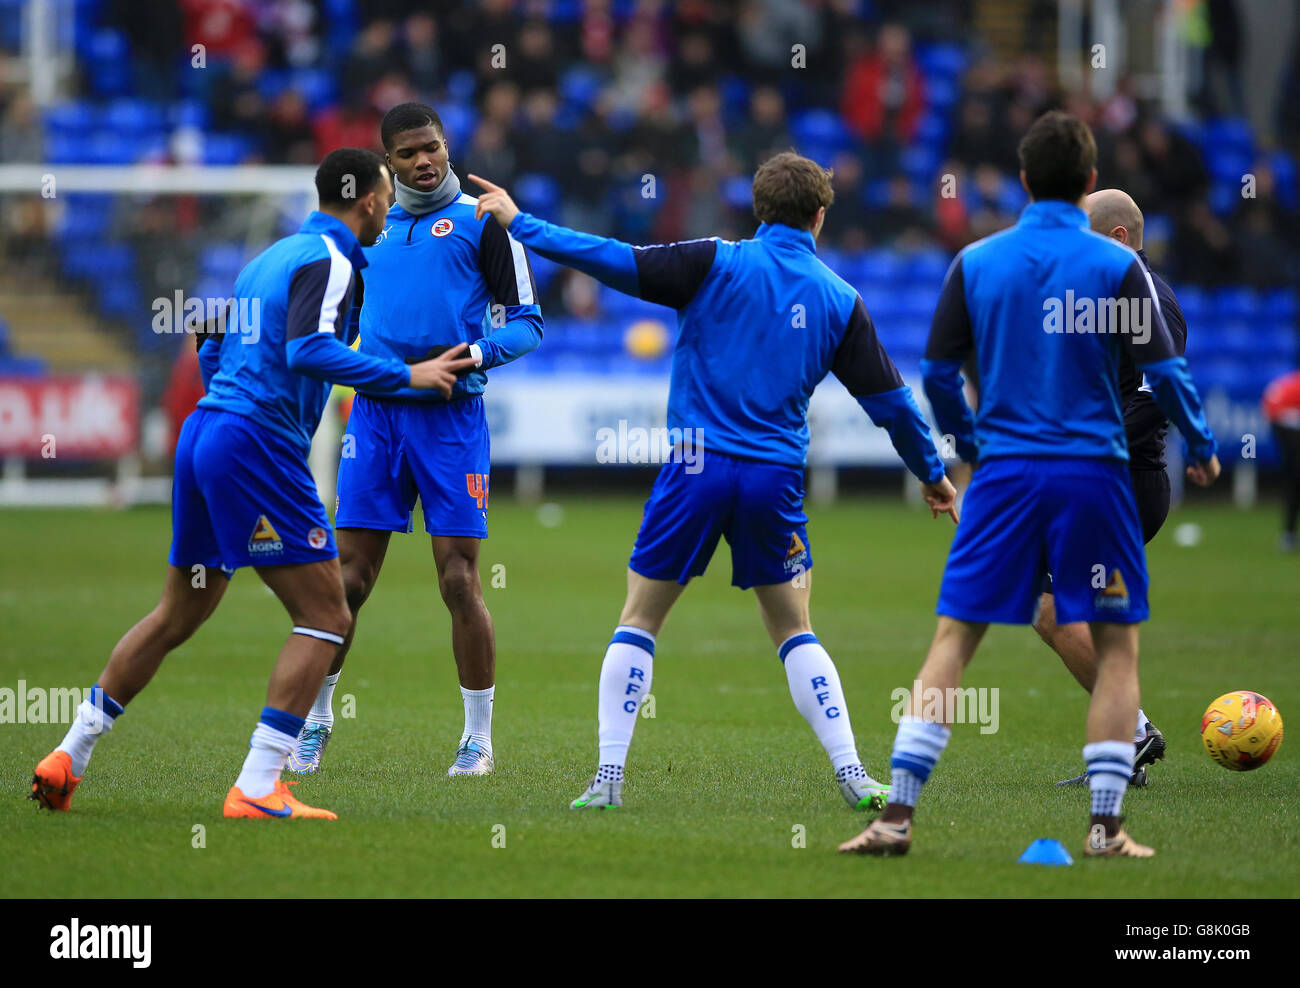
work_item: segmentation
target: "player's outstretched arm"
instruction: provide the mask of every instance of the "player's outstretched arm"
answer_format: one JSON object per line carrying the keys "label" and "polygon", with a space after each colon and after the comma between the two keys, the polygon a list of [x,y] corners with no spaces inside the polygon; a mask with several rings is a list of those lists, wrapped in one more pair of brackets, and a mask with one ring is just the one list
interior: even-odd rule
{"label": "player's outstretched arm", "polygon": [[845,333],[836,352],[832,370],[876,425],[887,431],[896,450],[907,467],[921,482],[923,495],[934,516],[949,514],[956,523],[955,492],[945,474],[945,470],[932,441],[929,427],[916,404],[910,388],[903,381],[895,365],[880,342],[862,299],[857,297]]}
{"label": "player's outstretched arm", "polygon": [[711,271],[717,250],[716,240],[708,239],[645,247],[636,247],[615,239],[596,236],[547,222],[520,210],[505,190],[476,175],[467,176],[486,190],[477,203],[476,216],[490,215],[518,241],[542,256],[585,273],[621,292],[659,304],[681,309],[689,303]]}
{"label": "player's outstretched arm", "polygon": [[336,334],[344,321],[350,317],[351,264],[338,254],[299,267],[290,284],[286,325],[286,355],[289,368],[304,375],[365,390],[384,392],[410,387],[439,390],[448,398],[458,370],[474,364],[473,358],[448,351],[435,360],[409,367],[404,363],[359,353],[347,347]]}
{"label": "player's outstretched arm", "polygon": [[1206,422],[1199,395],[1192,381],[1186,359],[1180,355],[1181,347],[1166,323],[1154,284],[1138,260],[1134,260],[1126,272],[1116,298],[1136,303],[1145,298],[1150,300],[1151,320],[1144,326],[1135,321],[1142,310],[1135,304],[1130,305],[1130,332],[1120,333],[1120,339],[1151,386],[1156,403],[1182,434],[1187,444],[1190,463],[1186,475],[1199,486],[1209,486],[1220,474],[1216,440]]}

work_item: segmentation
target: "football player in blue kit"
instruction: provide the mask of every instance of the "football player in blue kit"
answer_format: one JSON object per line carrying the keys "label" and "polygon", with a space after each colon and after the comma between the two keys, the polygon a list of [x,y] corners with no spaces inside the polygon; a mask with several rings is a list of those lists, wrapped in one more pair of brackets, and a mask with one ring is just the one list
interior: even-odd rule
{"label": "football player in blue kit", "polygon": [[67,810],[96,744],[155,675],[165,657],[184,642],[214,613],[236,568],[252,567],[288,610],[293,628],[279,655],[243,767],[225,799],[224,816],[261,819],[301,817],[335,819],[334,813],[306,805],[292,796],[280,776],[312,702],[350,624],[334,538],[306,460],[332,381],[385,392],[409,389],[450,394],[457,375],[474,363],[460,348],[411,366],[394,357],[357,354],[349,348],[357,330],[349,315],[358,270],[366,264],[361,248],[378,237],[393,193],[388,169],[373,151],[340,148],[323,159],[315,178],[320,204],[296,232],[263,251],[240,272],[224,316],[207,324],[198,339],[201,373],[207,393],[184,423],[176,448],[171,551],[161,602],[120,639],[63,741],[35,770],[31,797],[50,810]]}
{"label": "football player in blue kit", "polygon": [[[1015,226],[967,246],[951,265],[936,307],[921,374],[941,432],[954,436],[959,456],[978,465],[963,503],[964,520],[954,538],[939,592],[937,630],[897,733],[891,760],[891,793],[883,814],[858,836],[840,846],[841,853],[903,855],[911,846],[914,807],[952,732],[933,701],[953,694],[989,623],[1032,624],[1045,575],[1051,575],[1056,621],[1089,623],[1096,667],[1083,750],[1092,806],[1085,856],[1149,858],[1154,852],[1124,831],[1119,809],[1134,766],[1133,730],[1138,710],[1138,624],[1148,618],[1147,577],[1141,529],[1132,487],[1119,381],[1121,354],[1127,354],[1149,383],[1157,404],[1190,443],[1188,476],[1197,484],[1211,484],[1220,471],[1214,441],[1186,365],[1166,325],[1150,274],[1132,248],[1092,230],[1082,204],[1096,182],[1096,144],[1086,123],[1056,110],[1037,119],[1020,144],[1021,179],[1031,199]],[[974,416],[962,395],[962,365],[975,356],[982,399]]]}
{"label": "football player in blue kit", "polygon": [[336,525],[343,579],[353,620],[303,729],[289,767],[298,772],[316,772],[334,724],[332,696],[355,634],[357,614],[376,584],[393,532],[411,532],[415,500],[420,499],[435,564],[439,591],[451,617],[451,641],[464,709],[464,725],[448,776],[481,776],[493,773],[492,716],[495,688],[495,639],[491,617],[482,596],[478,562],[481,541],[486,538],[490,482],[489,438],[483,395],[488,371],[533,351],[541,342],[543,321],[524,247],[491,218],[476,214],[477,199],[461,191],[439,115],[421,102],[392,107],[381,123],[381,136],[395,180],[396,201],[374,246],[368,248],[360,322],[361,353],[411,362],[467,345],[473,360],[448,396],[406,388],[390,391],[360,387],[349,417],[339,469]]}
{"label": "football player in blue kit", "polygon": [[733,585],[756,592],[761,617],[782,664],[794,704],[824,747],[843,798],[854,808],[881,807],[888,788],[869,776],[857,751],[843,690],[834,662],[811,629],[810,604],[812,559],[801,488],[809,438],[807,410],[811,393],[829,372],[836,375],[876,424],[885,428],[905,464],[918,479],[934,516],[955,515],[954,495],[924,419],[880,340],[859,294],[817,259],[815,242],[833,197],[828,173],[813,161],[790,152],[765,161],[753,179],[754,213],[761,224],[753,239],[734,242],[714,238],[642,248],[560,227],[518,210],[506,191],[477,176],[468,177],[486,189],[477,206],[539,255],[581,270],[622,292],[677,309],[679,330],[670,379],[668,434],[684,440],[655,481],[629,563],[627,597],[603,662],[599,683],[597,772],[586,790],[571,803],[572,809],[621,807],[625,762],[641,702],[651,689],[656,636],[687,583],[703,573],[721,537],[731,546]]}

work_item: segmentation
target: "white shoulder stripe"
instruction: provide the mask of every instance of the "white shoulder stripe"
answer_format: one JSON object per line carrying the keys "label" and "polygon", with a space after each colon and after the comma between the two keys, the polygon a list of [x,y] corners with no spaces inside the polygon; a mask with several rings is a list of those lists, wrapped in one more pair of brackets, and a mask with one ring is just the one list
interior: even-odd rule
{"label": "white shoulder stripe", "polygon": [[530,305],[535,304],[531,279],[523,246],[506,232],[512,253],[519,303],[521,305]]}
{"label": "white shoulder stripe", "polygon": [[329,236],[321,234],[321,238],[327,247],[331,261],[329,277],[323,297],[317,331],[334,334],[340,305],[353,273],[352,265]]}
{"label": "white shoulder stripe", "polygon": [[477,204],[478,198],[470,195],[467,193],[462,192],[454,202],[457,204],[463,203],[472,204]]}

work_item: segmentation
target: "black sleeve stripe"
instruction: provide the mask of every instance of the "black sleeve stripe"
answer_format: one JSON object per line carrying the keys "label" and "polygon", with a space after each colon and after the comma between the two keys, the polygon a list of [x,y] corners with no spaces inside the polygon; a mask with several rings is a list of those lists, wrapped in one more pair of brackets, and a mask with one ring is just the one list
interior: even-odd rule
{"label": "black sleeve stripe", "polygon": [[[1130,354],[1137,366],[1179,356],[1178,347],[1167,326],[1161,303],[1153,279],[1136,256],[1127,269],[1115,295],[1116,300],[1125,300],[1130,318],[1129,332],[1118,333],[1122,345]],[[1138,341],[1134,332],[1144,325],[1140,322],[1145,316],[1143,301],[1150,302],[1150,318],[1145,327],[1150,333],[1145,342]]]}
{"label": "black sleeve stripe", "polygon": [[1152,272],[1152,279],[1156,288],[1165,322],[1179,355],[1184,356],[1186,350],[1187,328],[1186,321],[1180,305],[1172,289],[1162,278]]}
{"label": "black sleeve stripe", "polygon": [[479,242],[479,268],[489,292],[496,303],[508,306],[531,305],[538,303],[532,271],[523,246],[489,215],[485,222]]}
{"label": "black sleeve stripe", "polygon": [[901,375],[879,340],[875,328],[860,296],[855,301],[847,328],[834,357],[832,370],[853,396],[865,396],[895,390],[903,386]]}
{"label": "black sleeve stripe", "polygon": [[295,271],[290,283],[285,334],[286,342],[317,332],[330,332],[342,338],[347,325],[351,307],[350,303],[354,280],[352,266],[342,254],[331,251],[330,256],[303,265]]}
{"label": "black sleeve stripe", "polygon": [[933,317],[925,354],[926,360],[965,360],[974,349],[973,331],[965,300],[963,258],[959,255],[950,268],[943,285]]}
{"label": "black sleeve stripe", "polygon": [[688,306],[711,271],[717,253],[717,241],[713,238],[662,245],[632,247],[637,268],[639,297],[648,301],[678,309]]}

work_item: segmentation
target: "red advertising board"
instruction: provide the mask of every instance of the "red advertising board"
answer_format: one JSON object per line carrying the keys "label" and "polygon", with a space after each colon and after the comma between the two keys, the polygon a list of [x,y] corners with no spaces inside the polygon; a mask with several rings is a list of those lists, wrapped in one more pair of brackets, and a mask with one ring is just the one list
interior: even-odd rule
{"label": "red advertising board", "polygon": [[19,455],[34,458],[114,459],[135,450],[138,446],[140,397],[137,383],[132,378],[89,375],[59,375],[41,378],[0,377],[0,456]]}

